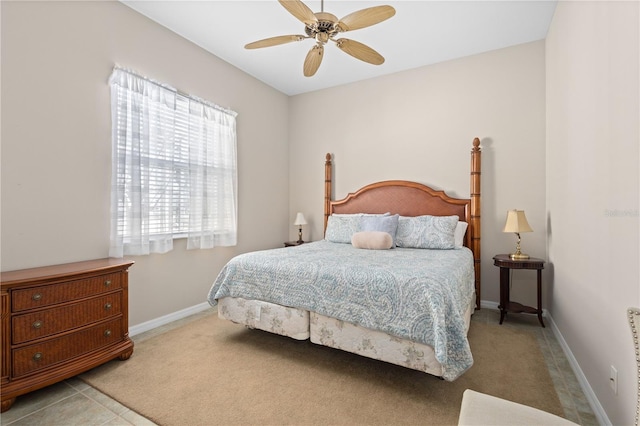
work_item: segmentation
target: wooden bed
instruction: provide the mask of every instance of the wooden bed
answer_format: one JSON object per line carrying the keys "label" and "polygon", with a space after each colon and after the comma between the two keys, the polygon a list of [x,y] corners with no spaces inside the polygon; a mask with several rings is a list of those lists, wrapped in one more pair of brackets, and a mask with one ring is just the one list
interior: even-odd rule
{"label": "wooden bed", "polygon": [[366,213],[384,213],[388,212],[405,216],[417,216],[429,214],[437,216],[458,215],[461,220],[469,223],[465,238],[465,245],[473,252],[474,258],[476,302],[476,309],[480,309],[481,291],[481,249],[480,245],[481,237],[481,151],[479,138],[475,138],[472,145],[470,171],[470,199],[461,199],[450,197],[443,191],[437,191],[425,185],[415,182],[399,180],[386,181],[370,184],[353,193],[348,194],[343,200],[332,201],[332,191],[333,179],[331,154],[327,153],[325,163],[325,192],[324,215],[324,229],[326,232],[328,217],[333,214]]}
{"label": "wooden bed", "polygon": [[[438,361],[442,356],[441,345],[434,347],[418,341],[335,318],[310,305],[302,307],[294,303],[272,303],[259,295],[223,294],[218,283],[223,275],[228,274],[227,264],[209,292],[209,302],[213,305],[218,304],[218,313],[220,317],[249,327],[283,335],[302,340],[309,339],[314,343],[335,348],[414,369],[454,381],[461,372],[453,373]],[[468,348],[466,339],[471,313],[480,307],[480,193],[481,157],[480,140],[475,138],[471,152],[470,199],[461,199],[450,197],[446,193],[415,182],[396,180],[379,182],[368,185],[340,200],[332,200],[332,161],[330,153],[326,155],[325,168],[325,193],[324,228],[326,233],[329,220],[332,215],[388,214],[409,217],[429,215],[434,216],[457,216],[468,225],[463,244],[468,248],[469,291],[466,302],[460,308],[461,318],[456,318],[458,328],[464,327],[464,339]],[[269,256],[289,256],[296,252],[308,251],[325,241],[289,248],[275,249],[262,252]],[[298,289],[310,285],[301,278]],[[389,256],[403,253],[399,250],[389,250]],[[433,252],[451,252],[456,250],[421,250]],[[378,250],[355,250],[373,252]],[[238,257],[244,258],[252,252]]]}

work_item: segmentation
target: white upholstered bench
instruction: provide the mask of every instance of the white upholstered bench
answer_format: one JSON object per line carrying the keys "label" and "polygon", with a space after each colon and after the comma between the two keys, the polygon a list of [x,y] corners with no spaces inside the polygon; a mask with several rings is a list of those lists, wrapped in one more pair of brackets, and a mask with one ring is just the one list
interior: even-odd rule
{"label": "white upholstered bench", "polygon": [[576,423],[538,409],[468,389],[464,391],[458,425],[463,426],[481,426],[496,425],[513,426],[536,425],[563,426],[576,425]]}

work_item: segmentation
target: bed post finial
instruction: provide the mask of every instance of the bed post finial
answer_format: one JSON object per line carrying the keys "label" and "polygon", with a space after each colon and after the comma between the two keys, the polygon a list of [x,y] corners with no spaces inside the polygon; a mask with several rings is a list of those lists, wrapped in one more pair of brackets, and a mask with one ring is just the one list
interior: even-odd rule
{"label": "bed post finial", "polygon": [[328,218],[330,214],[330,205],[332,193],[332,157],[331,153],[327,153],[325,159],[325,180],[324,213],[324,219],[323,238],[326,231],[327,226]]}
{"label": "bed post finial", "polygon": [[476,137],[473,141],[473,147],[471,151],[470,191],[470,200],[471,198],[470,213],[471,221],[470,225],[471,235],[471,244],[470,248],[473,252],[474,260],[475,284],[476,292],[476,309],[480,309],[481,299],[481,250],[480,246],[481,236],[481,203],[480,199],[481,191],[481,156],[480,139]]}

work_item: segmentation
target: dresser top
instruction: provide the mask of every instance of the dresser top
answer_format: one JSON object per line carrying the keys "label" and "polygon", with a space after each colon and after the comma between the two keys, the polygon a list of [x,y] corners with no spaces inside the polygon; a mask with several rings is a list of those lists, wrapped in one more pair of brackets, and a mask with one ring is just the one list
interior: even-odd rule
{"label": "dresser top", "polygon": [[0,272],[0,283],[3,288],[19,285],[28,282],[34,283],[34,281],[43,282],[64,279],[68,277],[74,277],[85,274],[107,273],[127,269],[134,263],[134,261],[112,258],[99,259],[63,264],[10,271]]}

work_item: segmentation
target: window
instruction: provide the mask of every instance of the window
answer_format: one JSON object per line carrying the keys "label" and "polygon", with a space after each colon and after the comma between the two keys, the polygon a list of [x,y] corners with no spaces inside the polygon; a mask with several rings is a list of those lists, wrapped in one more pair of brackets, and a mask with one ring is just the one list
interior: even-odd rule
{"label": "window", "polygon": [[117,67],[110,77],[112,113],[112,162],[111,231],[110,257],[167,252],[173,248],[173,238],[187,237],[187,249],[235,245],[237,238],[237,198],[236,113],[192,96],[184,95],[172,88]]}

